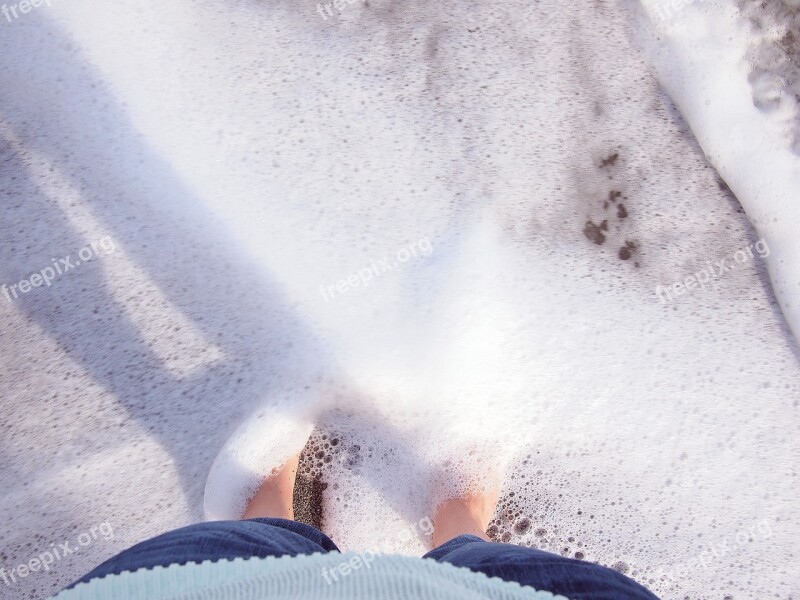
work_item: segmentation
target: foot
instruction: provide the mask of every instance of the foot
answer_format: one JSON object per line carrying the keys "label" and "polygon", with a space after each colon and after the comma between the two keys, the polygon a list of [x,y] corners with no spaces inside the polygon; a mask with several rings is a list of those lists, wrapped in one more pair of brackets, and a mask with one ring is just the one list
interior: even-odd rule
{"label": "foot", "polygon": [[293,500],[293,493],[300,457],[300,452],[269,476],[249,501],[242,519],[261,518],[270,517],[294,520]]}
{"label": "foot", "polygon": [[447,500],[441,503],[435,511],[434,522],[433,543],[435,548],[459,535],[470,534],[489,541],[486,531],[496,508],[500,495],[500,486],[485,493],[474,493]]}

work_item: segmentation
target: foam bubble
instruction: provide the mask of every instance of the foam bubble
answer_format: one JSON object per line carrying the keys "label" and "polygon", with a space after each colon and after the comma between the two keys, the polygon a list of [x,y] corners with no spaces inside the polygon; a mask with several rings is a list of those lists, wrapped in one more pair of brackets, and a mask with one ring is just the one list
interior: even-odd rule
{"label": "foam bubble", "polygon": [[[0,527],[12,565],[30,559],[30,545],[107,518],[118,534],[115,543],[95,550],[108,555],[149,535],[200,519],[203,500],[209,517],[235,516],[259,480],[312,436],[301,469],[322,509],[315,517],[341,548],[421,553],[431,544],[425,525],[442,495],[489,486],[504,473],[503,499],[492,524],[493,537],[615,567],[667,597],[788,596],[795,592],[796,529],[798,350],[776,305],[763,256],[733,259],[766,236],[772,279],[790,320],[795,301],[792,204],[768,204],[788,191],[748,160],[719,162],[720,179],[631,39],[639,24],[617,7],[595,2],[512,4],[349,5],[340,22],[323,22],[311,6],[246,2],[225,8],[204,0],[108,5],[75,0],[3,29],[2,213],[3,281],[12,281],[85,243],[72,204],[109,229],[146,282],[130,289],[126,270],[105,274],[96,264],[23,303],[1,303],[3,397],[26,409],[3,411],[4,468],[10,483]],[[738,70],[724,99],[668,56],[674,75],[690,78],[682,108],[754,105],[747,71]],[[192,331],[161,330],[158,352],[118,305],[158,306],[161,297]],[[736,267],[665,301],[656,293],[723,259]],[[169,370],[187,340],[212,340],[220,353]],[[708,124],[739,150],[744,135],[731,110]],[[760,104],[775,118],[787,116],[769,79],[757,83]],[[726,156],[713,134],[692,129],[713,162]],[[795,164],[770,145],[756,145],[751,153],[775,161],[775,170]],[[46,191],[58,190],[66,172],[74,196],[56,210]],[[88,557],[60,570],[61,583],[90,569]],[[718,30],[688,19],[685,34]],[[704,65],[730,65],[723,51]],[[725,13],[735,34],[744,17]],[[72,464],[103,464],[106,468],[74,471]]]}

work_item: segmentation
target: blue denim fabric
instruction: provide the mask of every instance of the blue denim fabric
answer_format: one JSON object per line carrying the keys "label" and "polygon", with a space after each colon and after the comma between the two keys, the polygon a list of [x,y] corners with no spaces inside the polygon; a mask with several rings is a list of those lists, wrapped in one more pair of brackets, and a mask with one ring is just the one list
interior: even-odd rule
{"label": "blue denim fabric", "polygon": [[[112,574],[157,566],[243,557],[291,556],[339,550],[333,541],[320,531],[302,523],[282,519],[265,518],[239,521],[225,521],[201,523],[166,533],[136,545],[105,562],[71,585]],[[474,536],[464,535],[453,539],[428,553],[425,557],[525,585],[563,595],[572,600],[658,600],[652,593],[618,572],[590,563],[515,545],[486,542]]]}
{"label": "blue denim fabric", "polygon": [[191,562],[216,561],[224,559],[310,554],[317,552],[339,551],[336,545],[324,534],[311,526],[291,520],[272,518],[259,518],[251,520],[203,522],[171,531],[135,545],[103,563],[69,587],[97,578],[126,571]]}
{"label": "blue denim fabric", "polygon": [[565,557],[534,549],[514,545],[488,542],[472,535],[462,535],[451,540],[426,554],[424,558],[431,558],[509,581],[515,581],[523,585],[565,596],[571,600],[658,600],[656,596],[637,583],[616,571],[593,563]]}

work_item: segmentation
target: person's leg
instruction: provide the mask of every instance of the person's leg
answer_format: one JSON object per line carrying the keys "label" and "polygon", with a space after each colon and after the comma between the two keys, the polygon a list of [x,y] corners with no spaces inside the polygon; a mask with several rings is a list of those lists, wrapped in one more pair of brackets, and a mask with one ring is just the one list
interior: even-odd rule
{"label": "person's leg", "polygon": [[338,551],[336,545],[325,534],[311,526],[293,521],[292,493],[299,459],[299,454],[267,478],[248,504],[243,517],[247,520],[209,522],[192,525],[166,533],[136,545],[102,564],[70,586],[96,578],[138,569],[206,561],[230,560],[240,557],[292,556],[320,552]]}
{"label": "person's leg", "polygon": [[260,518],[240,521],[222,521],[201,523],[174,530],[138,544],[103,563],[72,585],[107,575],[147,568],[192,562],[227,560],[241,558],[310,554],[317,552],[338,551],[336,545],[323,533],[308,525],[284,519]]}
{"label": "person's leg", "polygon": [[434,531],[432,537],[434,546],[439,546],[460,535],[471,535],[489,542],[486,530],[498,503],[500,492],[499,488],[485,493],[475,493],[447,500],[438,506],[434,518]]}
{"label": "person's leg", "polygon": [[242,518],[247,519],[268,517],[294,520],[293,499],[293,494],[300,457],[299,452],[279,469],[275,471],[267,478],[259,489],[249,501]]}
{"label": "person's leg", "polygon": [[446,562],[494,577],[562,595],[574,600],[657,600],[656,596],[637,583],[618,572],[595,564],[524,547],[490,542],[485,532],[495,508],[499,494],[495,491],[484,495],[472,495],[450,500],[441,504],[435,512],[433,540],[436,547],[423,557]]}

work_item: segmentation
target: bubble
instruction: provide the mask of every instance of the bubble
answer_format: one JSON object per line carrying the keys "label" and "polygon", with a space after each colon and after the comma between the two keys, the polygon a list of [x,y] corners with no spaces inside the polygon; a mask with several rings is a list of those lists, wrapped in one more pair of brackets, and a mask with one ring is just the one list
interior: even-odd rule
{"label": "bubble", "polygon": [[516,533],[521,535],[527,533],[531,527],[530,519],[525,518],[518,521],[514,526],[514,530]]}

